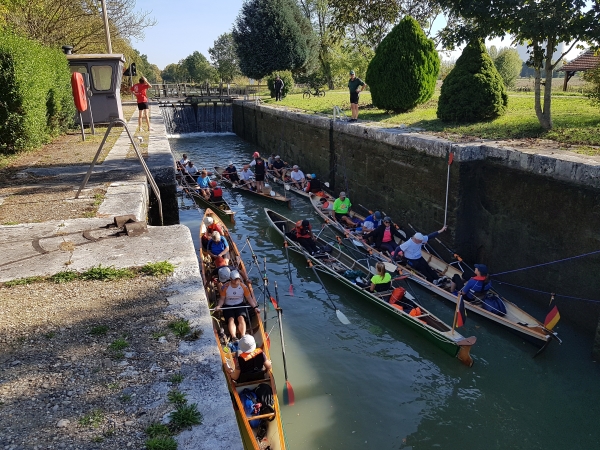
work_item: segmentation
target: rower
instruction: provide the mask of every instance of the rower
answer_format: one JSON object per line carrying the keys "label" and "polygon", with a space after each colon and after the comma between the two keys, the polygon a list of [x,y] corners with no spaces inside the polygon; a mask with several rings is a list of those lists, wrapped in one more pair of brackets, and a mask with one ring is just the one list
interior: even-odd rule
{"label": "rower", "polygon": [[300,170],[298,165],[293,165],[293,169],[291,173],[290,172],[291,184],[298,189],[304,189],[305,185],[306,185],[306,181],[304,173]]}
{"label": "rower", "polygon": [[258,312],[260,312],[257,301],[253,297],[247,287],[242,283],[240,272],[234,269],[231,273],[229,283],[225,283],[221,288],[218,303],[215,309],[217,311],[223,308],[224,315],[230,335],[234,340],[238,334],[241,338],[246,335],[246,322],[249,318],[248,309],[244,303],[244,300]]}
{"label": "rower", "polygon": [[376,265],[376,273],[371,279],[370,292],[381,292],[389,290],[391,287],[391,275],[386,270],[384,262],[378,262]]}
{"label": "rower", "polygon": [[340,223],[349,227],[355,227],[356,225],[349,216],[349,210],[352,205],[349,198],[346,197],[346,193],[341,191],[338,198],[334,201],[332,214],[336,221]]}
{"label": "rower", "polygon": [[367,239],[373,239],[376,248],[381,251],[386,251],[390,253],[394,252],[397,246],[396,242],[394,238],[397,237],[401,240],[403,237],[398,230],[398,229],[392,222],[390,217],[386,216],[383,220],[382,224],[364,237]]}
{"label": "rower", "polygon": [[250,165],[244,165],[242,171],[240,171],[239,176],[239,184],[246,187],[251,190],[254,190],[254,185],[252,181],[252,180],[254,176],[253,172],[249,169]]}
{"label": "rower", "polygon": [[483,299],[492,286],[490,280],[487,266],[482,264],[475,264],[474,267],[475,277],[470,278],[464,286],[458,293],[461,294],[465,297],[467,301],[474,301]]}
{"label": "rower", "polygon": [[270,165],[269,169],[272,170],[273,176],[277,177],[283,180],[285,175],[286,170],[285,169],[286,164],[281,158],[278,154],[274,159],[274,162]]}
{"label": "rower", "polygon": [[271,369],[272,364],[260,348],[256,348],[256,343],[253,335],[245,335],[238,341],[238,355],[236,367],[228,369],[232,379],[240,383],[250,381],[260,380],[265,378],[265,373]]}
{"label": "rower", "polygon": [[262,192],[264,188],[264,181],[266,172],[266,168],[264,160],[260,156],[259,152],[254,152],[253,156],[253,160],[250,164],[250,166],[254,167],[254,173],[256,184],[256,189],[258,192]]}
{"label": "rower", "polygon": [[305,192],[309,192],[316,193],[322,190],[322,185],[321,181],[317,179],[315,174],[307,174],[306,176],[307,180],[307,184],[305,189],[304,190]]}
{"label": "rower", "polygon": [[202,170],[200,176],[197,180],[198,185],[199,189],[199,193],[206,199],[210,199],[211,192],[210,185],[210,179],[206,170]]}
{"label": "rower", "polygon": [[316,244],[316,239],[312,231],[312,227],[308,219],[296,221],[296,226],[295,230],[296,234],[296,241],[301,244],[303,248],[309,252],[309,254],[314,255],[320,252],[319,248]]}
{"label": "rower", "polygon": [[223,234],[223,231],[219,224],[215,223],[212,217],[209,216],[204,218],[204,223],[206,227],[205,233],[203,234],[201,239],[203,248],[206,248],[208,243],[210,240],[214,231],[218,231],[221,234]]}
{"label": "rower", "polygon": [[229,245],[225,237],[221,235],[220,231],[214,231],[212,234],[210,239],[207,244],[207,251],[210,256],[214,259],[218,257],[222,257],[229,264]]}
{"label": "rower", "polygon": [[231,161],[228,166],[224,170],[222,176],[227,179],[228,179],[233,183],[239,182],[239,178],[237,174],[237,170],[233,162]]}
{"label": "rower", "polygon": [[437,280],[437,274],[429,265],[422,256],[421,249],[429,240],[436,237],[447,229],[447,226],[443,225],[442,229],[425,236],[418,232],[412,237],[400,245],[392,252],[391,256],[394,261],[402,257],[406,258],[408,265],[423,274],[429,282],[434,283],[434,279],[436,285],[443,283],[447,278],[443,277]]}
{"label": "rower", "polygon": [[369,233],[383,224],[383,218],[381,212],[376,211],[373,213],[366,217],[363,222],[362,227],[363,234]]}
{"label": "rower", "polygon": [[192,183],[196,183],[197,181],[199,171],[196,167],[192,161],[189,161],[186,168],[188,175],[188,182]]}
{"label": "rower", "polygon": [[185,167],[188,163],[189,162],[187,154],[184,153],[179,161],[180,164]]}

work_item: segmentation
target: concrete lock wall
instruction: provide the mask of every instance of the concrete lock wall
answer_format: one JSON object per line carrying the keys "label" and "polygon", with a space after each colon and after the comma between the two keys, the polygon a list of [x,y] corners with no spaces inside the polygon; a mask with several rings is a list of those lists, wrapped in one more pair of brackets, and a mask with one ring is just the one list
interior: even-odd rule
{"label": "concrete lock wall", "polygon": [[[487,143],[457,144],[445,140],[400,129],[386,129],[334,121],[326,117],[304,114],[239,101],[234,104],[233,116],[234,131],[241,137],[258,145],[268,153],[278,153],[285,160],[299,165],[305,173],[315,172],[322,180],[330,182],[336,194],[347,188],[349,196],[357,211],[363,213],[358,204],[385,211],[409,233],[413,232],[408,223],[426,234],[443,226],[448,152],[454,152],[454,162],[450,168],[450,186],[448,216],[449,231],[440,237],[448,247],[457,251],[466,261],[486,263],[494,273],[535,265],[600,249],[600,161],[594,158],[558,152],[530,153]],[[540,290],[600,300],[600,254],[579,259],[502,276],[499,280]],[[589,331],[596,330],[600,308],[599,303],[556,298],[562,316],[570,319]],[[550,296],[525,291],[519,292],[547,307]],[[435,242],[434,248],[448,261],[452,256]]]}

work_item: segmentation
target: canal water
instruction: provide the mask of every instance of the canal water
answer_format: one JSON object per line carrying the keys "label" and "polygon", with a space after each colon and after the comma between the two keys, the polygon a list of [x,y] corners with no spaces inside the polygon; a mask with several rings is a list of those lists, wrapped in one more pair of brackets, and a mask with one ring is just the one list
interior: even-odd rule
{"label": "canal water", "polygon": [[[291,210],[262,199],[247,197],[238,192],[225,191],[225,196],[236,212],[236,225],[229,228],[241,249],[248,237],[261,261],[266,256],[271,290],[277,281],[282,309],[289,380],[295,392],[295,405],[281,407],[288,448],[294,450],[317,449],[600,449],[600,367],[591,361],[591,336],[582,334],[563,320],[555,328],[565,343],[553,342],[544,354],[532,360],[536,348],[498,326],[471,314],[460,332],[465,336],[475,335],[478,340],[472,351],[475,362],[473,368],[467,368],[428,342],[326,275],[321,276],[335,304],[350,319],[350,326],[340,323],[319,283],[300,256],[290,254],[293,296],[289,295],[288,267],[282,239],[268,227],[263,208],[271,208],[295,220],[309,217],[317,230],[321,223],[306,200],[293,194]],[[170,139],[175,158],[186,152],[197,166],[209,168],[233,161],[239,169],[259,149],[232,134],[193,134]],[[423,305],[447,323],[452,323],[453,306],[410,282],[407,287]],[[181,222],[191,228],[197,247],[199,225],[202,215],[189,198],[181,198]],[[279,391],[283,389],[284,379],[279,336],[276,327],[272,332],[271,355]],[[520,292],[501,291],[542,321],[548,311],[530,302]],[[267,330],[275,324],[275,313],[270,309]],[[258,271],[254,266],[249,275],[260,285]],[[242,254],[250,267],[251,256],[246,248]]]}

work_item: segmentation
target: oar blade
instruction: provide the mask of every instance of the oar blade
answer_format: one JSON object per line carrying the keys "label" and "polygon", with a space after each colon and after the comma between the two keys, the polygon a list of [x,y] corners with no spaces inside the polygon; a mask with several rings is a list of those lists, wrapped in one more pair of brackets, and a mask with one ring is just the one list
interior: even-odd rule
{"label": "oar blade", "polygon": [[283,396],[285,405],[290,405],[290,406],[294,405],[295,401],[295,395],[292,387],[289,381],[287,379],[284,388]]}
{"label": "oar blade", "polygon": [[338,318],[342,324],[349,325],[350,323],[350,322],[346,316],[339,310],[336,309],[336,314]]}
{"label": "oar blade", "polygon": [[293,285],[291,284],[290,283],[289,290],[289,295],[293,297],[294,295]]}
{"label": "oar blade", "polygon": [[265,333],[266,339],[267,348],[270,349],[271,345],[271,343],[269,333]]}

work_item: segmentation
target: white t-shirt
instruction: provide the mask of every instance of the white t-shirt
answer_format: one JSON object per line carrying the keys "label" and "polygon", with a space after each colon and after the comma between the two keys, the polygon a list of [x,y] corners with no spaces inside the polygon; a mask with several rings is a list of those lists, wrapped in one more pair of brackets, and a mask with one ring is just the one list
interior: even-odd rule
{"label": "white t-shirt", "polygon": [[401,250],[404,252],[404,256],[408,259],[414,260],[418,259],[422,257],[421,250],[422,246],[428,241],[428,237],[424,236],[422,243],[417,243],[411,238],[407,240],[407,241],[400,245]]}
{"label": "white t-shirt", "polygon": [[249,170],[242,170],[240,173],[240,179],[244,181],[248,181],[252,179],[253,177],[253,172],[248,169]]}
{"label": "white t-shirt", "polygon": [[189,160],[187,158],[183,158],[179,161],[181,165],[186,166],[188,164]]}
{"label": "white t-shirt", "polygon": [[200,171],[194,166],[190,167],[187,167],[187,170],[188,174],[193,175],[197,174]]}
{"label": "white t-shirt", "polygon": [[300,170],[296,171],[292,170],[290,174],[291,179],[297,182],[302,181],[305,177],[304,173]]}

